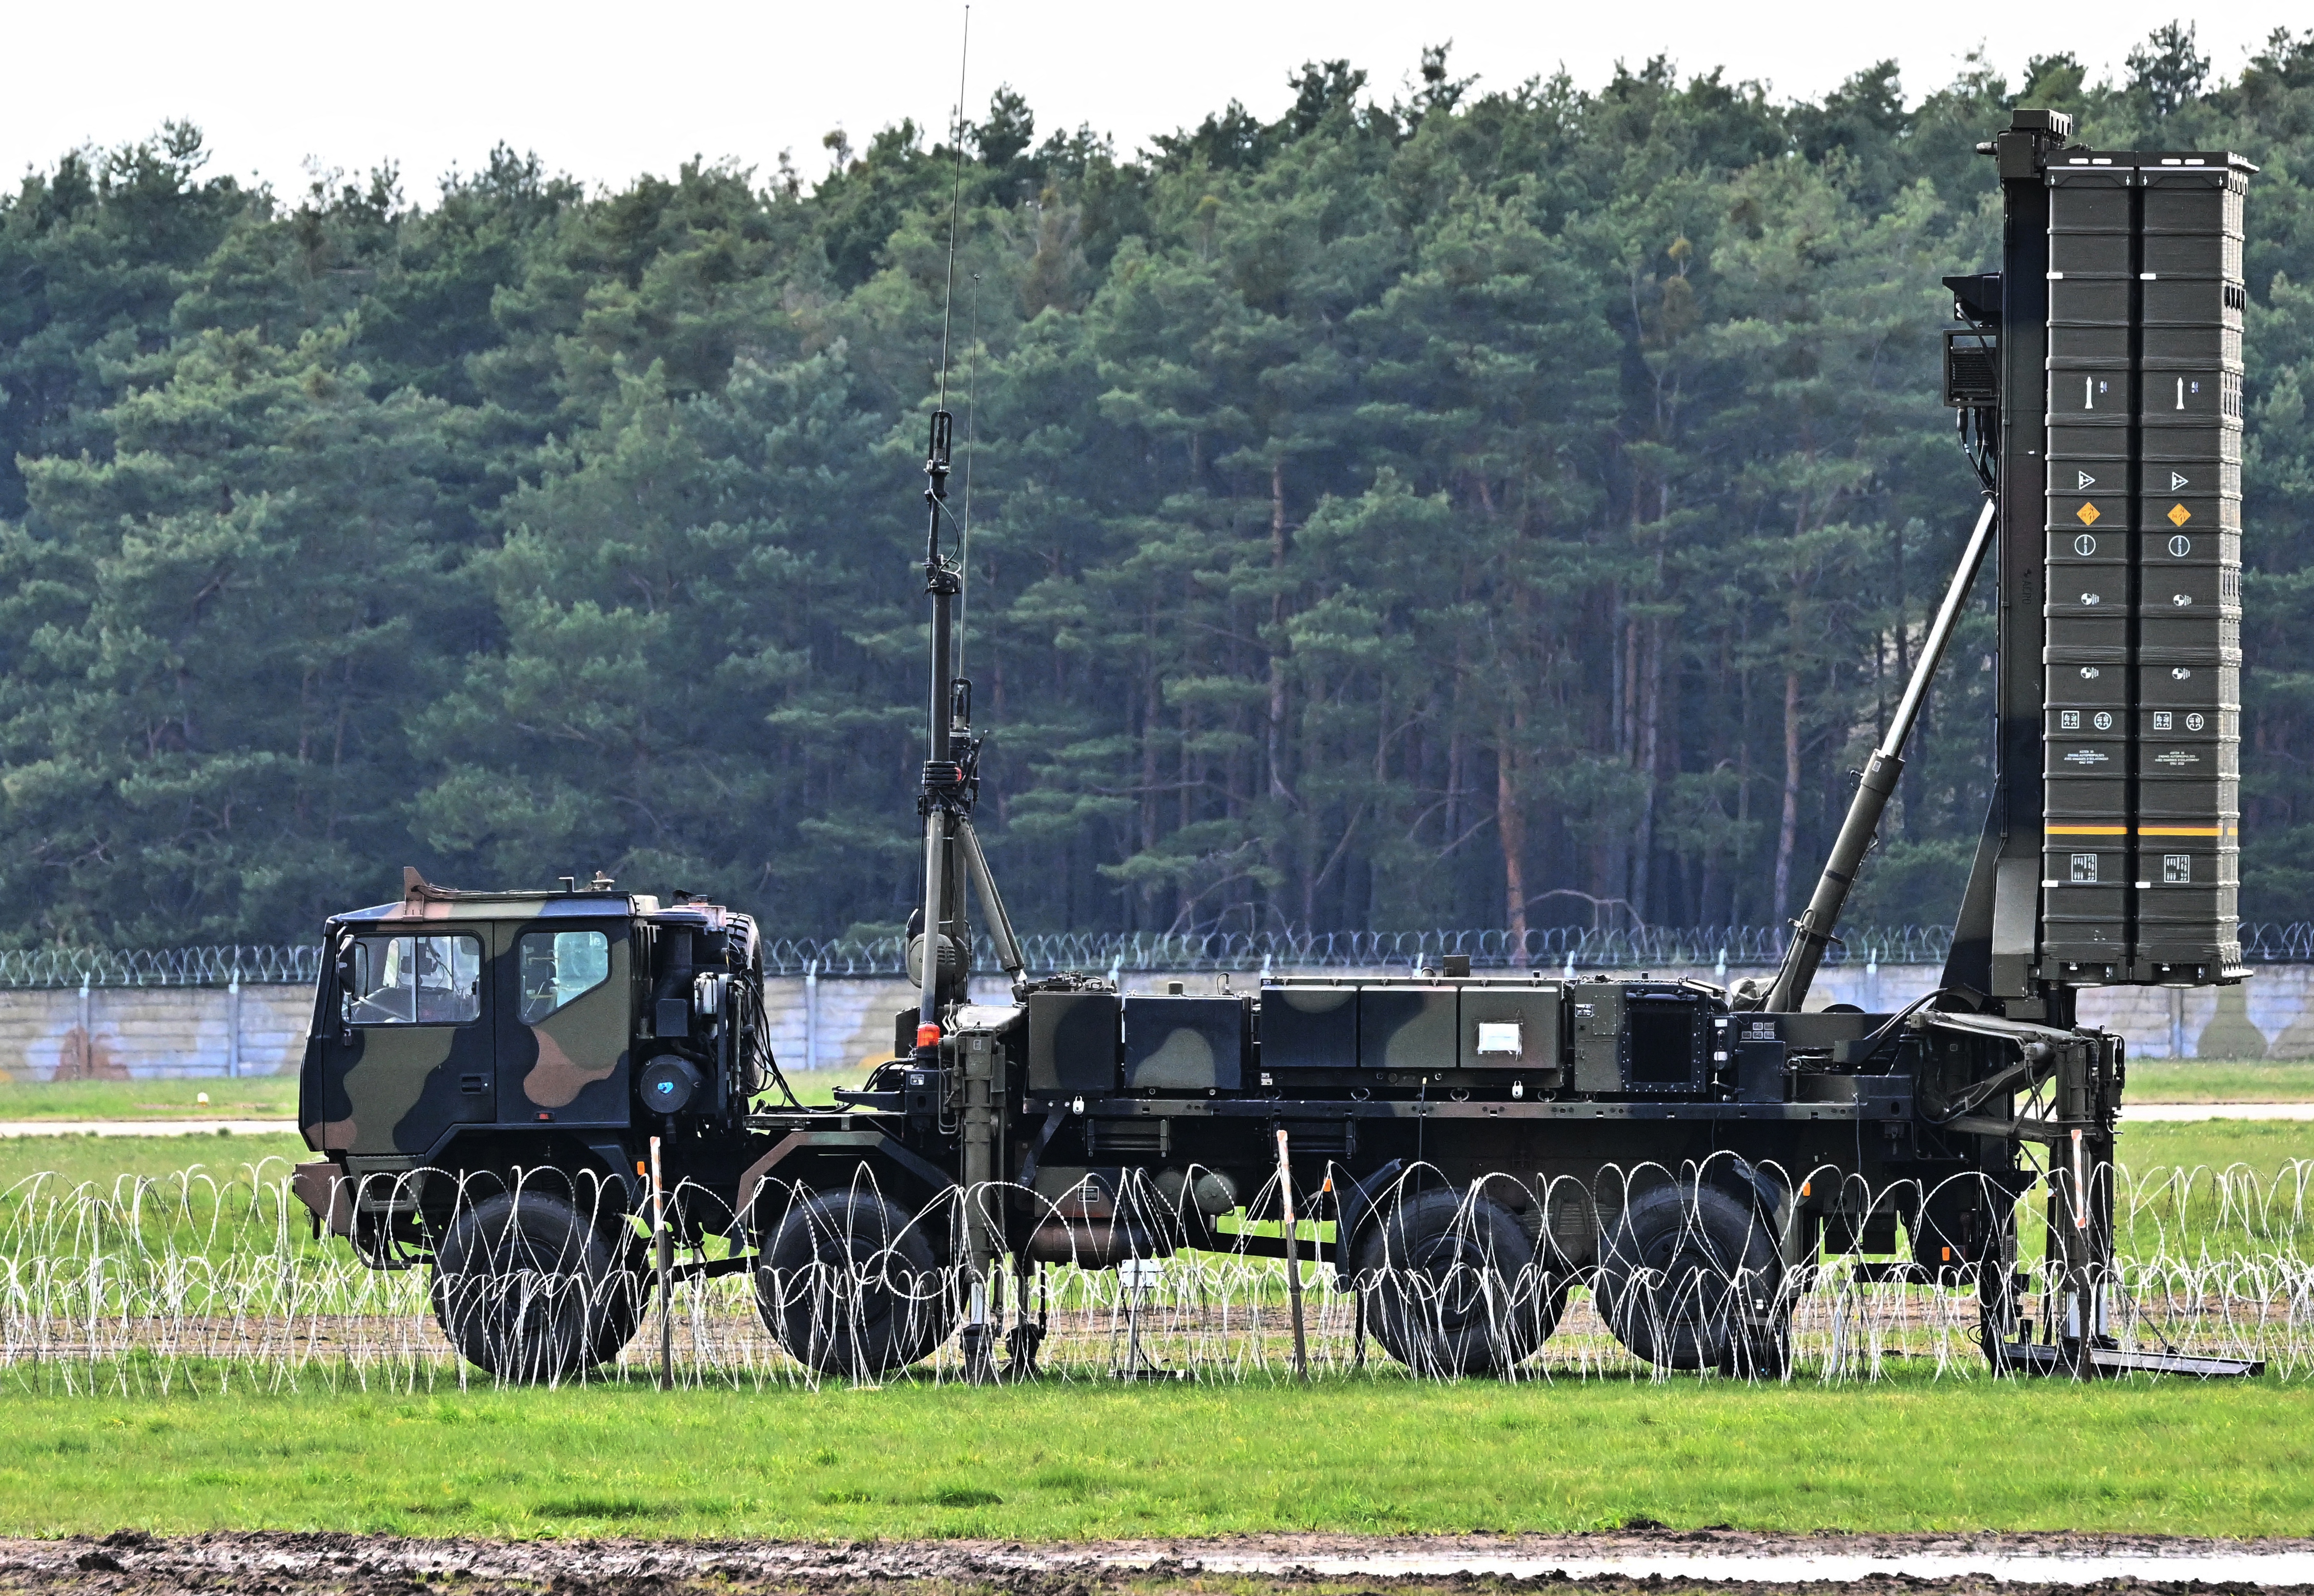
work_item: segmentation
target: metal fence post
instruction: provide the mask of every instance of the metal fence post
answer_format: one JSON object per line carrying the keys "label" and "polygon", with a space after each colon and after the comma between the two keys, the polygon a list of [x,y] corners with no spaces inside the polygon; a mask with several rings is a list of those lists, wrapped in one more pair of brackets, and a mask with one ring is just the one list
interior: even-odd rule
{"label": "metal fence post", "polygon": [[80,1040],[77,1071],[80,1079],[93,1079],[93,1059],[91,984],[88,974],[84,971],[78,992],[78,1029]]}
{"label": "metal fence post", "polygon": [[805,1027],[806,1031],[803,1068],[807,1071],[816,1070],[818,1053],[818,960],[807,961],[805,974]]}
{"label": "metal fence post", "polygon": [[228,1078],[238,1079],[242,1074],[242,1019],[243,996],[240,970],[235,967],[227,992],[226,1014],[227,1028],[226,1071]]}

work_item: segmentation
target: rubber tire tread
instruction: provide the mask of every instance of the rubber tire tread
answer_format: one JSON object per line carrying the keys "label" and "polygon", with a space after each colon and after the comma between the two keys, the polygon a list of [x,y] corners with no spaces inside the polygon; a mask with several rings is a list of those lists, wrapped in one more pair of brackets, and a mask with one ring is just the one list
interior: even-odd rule
{"label": "rubber tire tread", "polygon": [[428,1301],[446,1335],[465,1361],[502,1380],[523,1384],[559,1380],[614,1360],[632,1337],[642,1318],[646,1283],[640,1273],[622,1265],[633,1249],[619,1247],[561,1195],[550,1191],[499,1191],[461,1209],[437,1245]]}
{"label": "rubber tire tread", "polygon": [[894,1203],[872,1192],[847,1190],[815,1195],[784,1209],[764,1246],[755,1278],[758,1310],[767,1327],[792,1356],[820,1373],[852,1379],[875,1378],[930,1356],[952,1331],[955,1315],[925,1228]]}
{"label": "rubber tire tread", "polygon": [[[1621,1343],[1643,1362],[1674,1370],[1716,1369],[1743,1374],[1781,1374],[1789,1315],[1780,1298],[1784,1270],[1778,1239],[1759,1207],[1710,1182],[1664,1180],[1634,1193],[1603,1238],[1594,1286],[1601,1318]],[[1753,1298],[1767,1301],[1764,1311],[1732,1299],[1728,1284],[1741,1274]]]}
{"label": "rubber tire tread", "polygon": [[[1390,1355],[1419,1375],[1451,1376],[1501,1372],[1532,1356],[1555,1328],[1568,1296],[1564,1276],[1540,1271],[1536,1240],[1506,1208],[1482,1195],[1466,1198],[1453,1191],[1431,1188],[1393,1204],[1365,1233],[1356,1252],[1355,1276],[1364,1294],[1366,1324]],[[1447,1290],[1459,1301],[1477,1291],[1479,1311],[1472,1313],[1449,1302]],[[1426,1288],[1409,1290],[1417,1274],[1430,1278]]]}

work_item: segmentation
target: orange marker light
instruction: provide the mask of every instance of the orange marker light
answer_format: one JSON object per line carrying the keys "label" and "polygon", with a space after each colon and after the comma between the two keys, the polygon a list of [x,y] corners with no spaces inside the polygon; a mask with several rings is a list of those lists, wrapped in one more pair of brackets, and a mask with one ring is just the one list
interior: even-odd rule
{"label": "orange marker light", "polygon": [[933,1047],[939,1045],[941,1035],[941,1028],[937,1024],[927,1022],[918,1026],[916,1036],[916,1045],[920,1047]]}

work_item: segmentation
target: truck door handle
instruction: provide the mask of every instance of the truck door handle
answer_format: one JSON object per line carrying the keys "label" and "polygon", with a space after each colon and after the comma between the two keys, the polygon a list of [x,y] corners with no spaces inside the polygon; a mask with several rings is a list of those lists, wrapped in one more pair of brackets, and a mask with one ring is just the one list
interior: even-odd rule
{"label": "truck door handle", "polygon": [[489,1077],[480,1074],[465,1074],[461,1077],[461,1091],[468,1095],[481,1095],[487,1091],[489,1085]]}

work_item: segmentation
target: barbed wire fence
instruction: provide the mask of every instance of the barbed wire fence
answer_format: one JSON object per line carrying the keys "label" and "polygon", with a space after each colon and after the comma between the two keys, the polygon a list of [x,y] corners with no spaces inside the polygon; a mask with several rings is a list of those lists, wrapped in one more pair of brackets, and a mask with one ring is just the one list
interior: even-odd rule
{"label": "barbed wire fence", "polygon": [[[1133,973],[1287,973],[1314,970],[1420,968],[1453,954],[1470,957],[1474,969],[1562,971],[1715,966],[1760,968],[1781,959],[1788,929],[1758,924],[1691,927],[1532,928],[1522,937],[1504,930],[1438,929],[1393,931],[1030,933],[1019,939],[1030,970]],[[218,945],[139,950],[54,948],[0,950],[0,988],[183,986],[314,983],[320,974],[320,946]],[[763,950],[767,974],[897,977],[905,974],[905,940],[894,936],[867,939],[767,938]],[[1851,928],[1826,951],[1824,965],[1941,965],[1950,949],[1948,926]],[[2239,930],[2248,963],[2314,964],[2314,921],[2245,922]],[[995,968],[994,948],[983,941],[978,963]]]}
{"label": "barbed wire fence", "polygon": [[245,984],[312,984],[321,974],[322,948],[317,944],[286,946],[224,945],[129,950],[51,947],[29,949],[0,949],[0,988],[227,986],[237,980]]}
{"label": "barbed wire fence", "polygon": [[[375,1178],[344,1195],[351,1214],[435,1210],[434,1257],[378,1252],[379,1269],[311,1222],[282,1162],[77,1185],[39,1175],[0,1192],[0,1389],[100,1395],[311,1389],[415,1391],[657,1377],[662,1329],[641,1223],[613,1197],[591,1205],[566,1185],[512,1192],[435,1172]],[[1647,1167],[1573,1190],[1548,1182],[1530,1194],[1532,1221],[1507,1229],[1495,1200],[1409,1177],[1389,1194],[1351,1257],[1338,1257],[1331,1228],[1303,1221],[1301,1273],[1309,1370],[1320,1378],[1537,1380],[1684,1378],[1687,1368],[1753,1380],[1869,1382],[1906,1368],[1944,1381],[1985,1379],[1976,1269],[1930,1269],[1835,1250],[1785,1261],[1728,1232],[1693,1170]],[[909,1213],[862,1180],[851,1192],[767,1191],[746,1235],[759,1250],[731,1264],[725,1241],[695,1233],[663,1307],[671,1374],[680,1385],[746,1389],[974,1377],[957,1328],[967,1285],[951,1261],[968,1215],[1028,1199],[1014,1187],[958,1193]],[[1279,1235],[1276,1180],[1220,1219],[1151,1188],[1038,1200],[1038,1232],[1065,1239],[1029,1279],[1038,1378],[1061,1381],[1161,1379],[1271,1383],[1294,1377],[1286,1265],[1256,1250]],[[2102,1287],[2121,1350],[2258,1359],[2284,1380],[2314,1371],[2314,1269],[2307,1254],[2309,1160],[2274,1170],[2173,1168],[2115,1172],[2115,1267]],[[1665,1203],[1683,1204],[1683,1235],[1670,1255],[1629,1242],[1621,1216]],[[2014,1280],[2027,1303],[2065,1284],[2040,1257],[2029,1207]],[[1566,1253],[1568,1212],[1596,1225],[1587,1263]],[[591,1207],[582,1230],[559,1233],[537,1215]],[[1923,1193],[1854,1193],[1865,1203],[1919,1204]],[[679,1212],[704,1194],[673,1193]]]}
{"label": "barbed wire fence", "polygon": [[[1532,928],[1522,936],[1497,929],[1321,932],[1132,932],[1029,934],[1020,939],[1029,969],[1135,973],[1257,972],[1433,967],[1449,954],[1469,957],[1475,970],[1641,970],[1682,967],[1762,968],[1781,960],[1789,928],[1751,924],[1691,927],[1649,926],[1604,930],[1568,927]],[[771,939],[764,946],[765,972],[785,974],[887,975],[905,973],[905,942],[897,937],[866,939]],[[1947,925],[1851,927],[1826,949],[1824,966],[1941,965],[1949,953],[1952,932]],[[2314,963],[2314,922],[2243,922],[2239,930],[2246,962],[2275,964]],[[978,963],[994,967],[994,948],[983,943]]]}

